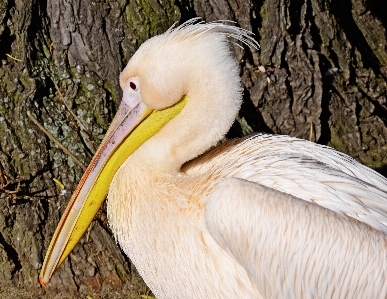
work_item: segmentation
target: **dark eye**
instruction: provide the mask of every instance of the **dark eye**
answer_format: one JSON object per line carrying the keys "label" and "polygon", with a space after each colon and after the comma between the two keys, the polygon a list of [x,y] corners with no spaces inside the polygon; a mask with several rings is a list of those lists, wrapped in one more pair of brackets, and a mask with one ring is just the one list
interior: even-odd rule
{"label": "dark eye", "polygon": [[137,88],[135,83],[131,82],[130,81],[130,85],[129,83],[131,89],[134,90],[138,89]]}

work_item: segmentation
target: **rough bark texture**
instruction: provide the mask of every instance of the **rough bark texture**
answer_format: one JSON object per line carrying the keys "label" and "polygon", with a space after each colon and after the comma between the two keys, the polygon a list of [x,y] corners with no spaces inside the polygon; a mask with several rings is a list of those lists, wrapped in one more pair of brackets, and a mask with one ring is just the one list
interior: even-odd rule
{"label": "rough bark texture", "polygon": [[[147,289],[133,267],[112,239],[103,210],[98,216],[87,234],[57,273],[46,289],[39,287],[37,277],[51,236],[70,196],[82,174],[82,169],[38,128],[27,115],[28,110],[38,122],[83,163],[87,164],[113,116],[121,97],[118,79],[119,72],[142,42],[154,35],[161,33],[171,25],[199,15],[206,21],[221,19],[235,20],[238,26],[253,31],[261,45],[260,52],[235,50],[245,88],[245,100],[238,119],[227,136],[232,137],[255,131],[263,131],[296,136],[332,146],[385,174],[387,162],[387,36],[385,31],[387,10],[384,0],[299,0],[242,0],[164,0],[134,1],[0,0],[0,282],[0,298],[11,298],[139,298],[147,293]],[[65,187],[63,191],[53,179],[57,179]]]}

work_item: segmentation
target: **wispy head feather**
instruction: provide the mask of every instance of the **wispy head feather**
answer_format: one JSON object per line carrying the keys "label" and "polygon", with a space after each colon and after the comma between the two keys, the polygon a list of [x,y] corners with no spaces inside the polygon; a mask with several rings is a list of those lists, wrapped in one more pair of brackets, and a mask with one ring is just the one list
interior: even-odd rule
{"label": "wispy head feather", "polygon": [[[175,27],[176,23],[169,28],[163,35],[171,41],[182,41],[188,39],[194,39],[204,34],[220,34],[224,35],[228,38],[234,39],[246,45],[251,48],[258,50],[259,46],[258,42],[254,38],[253,33],[247,30],[234,26],[225,24],[224,22],[231,23],[236,23],[232,21],[221,20],[208,23],[204,23],[204,21],[200,21],[202,18],[194,18],[189,20],[177,27]],[[237,43],[234,43],[239,46],[241,46]]]}

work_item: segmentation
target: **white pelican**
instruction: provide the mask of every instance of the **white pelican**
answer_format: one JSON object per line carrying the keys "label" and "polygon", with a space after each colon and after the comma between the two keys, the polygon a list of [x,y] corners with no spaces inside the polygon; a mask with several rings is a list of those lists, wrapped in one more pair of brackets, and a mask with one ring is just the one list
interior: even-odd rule
{"label": "white pelican", "polygon": [[227,44],[230,37],[253,47],[257,45],[246,30],[216,22],[205,24],[192,20],[144,42],[120,75],[123,98],[118,113],[74,194],[55,233],[47,254],[40,277],[41,284],[45,285],[82,235],[108,192],[108,217],[114,236],[157,298],[387,298],[387,182],[384,177],[333,149],[291,137],[261,134],[233,141],[209,151],[228,131],[240,107],[242,94],[237,64]]}

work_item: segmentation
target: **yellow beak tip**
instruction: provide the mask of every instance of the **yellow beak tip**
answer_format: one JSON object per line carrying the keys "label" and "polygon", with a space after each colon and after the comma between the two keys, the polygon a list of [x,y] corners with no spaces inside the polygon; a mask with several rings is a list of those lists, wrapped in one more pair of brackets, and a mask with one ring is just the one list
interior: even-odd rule
{"label": "yellow beak tip", "polygon": [[44,282],[42,277],[39,277],[39,283],[42,287],[46,287],[46,286],[48,282]]}

